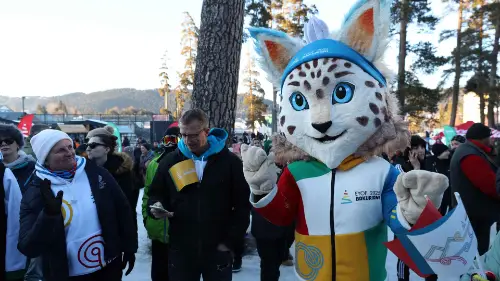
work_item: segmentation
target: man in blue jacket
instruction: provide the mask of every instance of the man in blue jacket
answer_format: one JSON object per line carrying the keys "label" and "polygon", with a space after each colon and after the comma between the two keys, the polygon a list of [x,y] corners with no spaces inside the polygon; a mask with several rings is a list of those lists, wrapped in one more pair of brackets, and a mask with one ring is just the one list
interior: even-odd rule
{"label": "man in blue jacket", "polygon": [[221,129],[209,129],[207,115],[199,109],[193,109],[184,113],[179,122],[180,131],[182,138],[176,150],[162,159],[149,190],[149,204],[155,206],[150,209],[151,215],[158,219],[168,217],[170,244],[169,255],[169,273],[170,281],[198,281],[202,275],[204,281],[227,281],[232,280],[233,247],[244,235],[249,224],[250,204],[248,200],[250,191],[244,176],[241,160],[226,148],[228,133]]}

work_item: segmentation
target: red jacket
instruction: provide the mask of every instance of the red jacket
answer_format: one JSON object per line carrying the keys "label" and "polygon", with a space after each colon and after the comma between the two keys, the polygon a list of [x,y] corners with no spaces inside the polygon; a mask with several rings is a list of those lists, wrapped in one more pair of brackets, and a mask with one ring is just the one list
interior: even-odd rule
{"label": "red jacket", "polygon": [[[464,157],[460,163],[461,169],[465,175],[471,182],[475,187],[479,189],[485,194],[491,197],[495,198],[500,199],[500,198],[497,194],[496,187],[496,178],[495,171],[492,170],[490,164],[484,159],[477,155],[469,155]],[[479,148],[483,150],[486,154],[490,154],[492,149],[476,140],[468,140]]]}

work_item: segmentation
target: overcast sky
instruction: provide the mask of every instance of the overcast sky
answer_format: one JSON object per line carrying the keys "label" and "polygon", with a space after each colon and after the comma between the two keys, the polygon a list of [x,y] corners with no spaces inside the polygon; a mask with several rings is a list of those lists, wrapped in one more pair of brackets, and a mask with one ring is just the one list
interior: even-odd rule
{"label": "overcast sky", "polygon": [[[0,1],[0,95],[15,96],[49,96],[65,94],[73,92],[90,92],[116,88],[127,88],[148,89],[160,87],[158,75],[163,53],[166,48],[169,53],[172,77],[182,67],[183,61],[180,57],[180,29],[184,11],[188,11],[199,26],[202,0],[167,1],[163,0],[72,0],[31,0],[9,1]],[[309,4],[315,3],[319,11],[319,17],[326,21],[332,30],[338,28],[343,17],[354,0],[305,0]],[[440,74],[422,78],[427,86],[436,86]],[[454,16],[443,19],[441,27],[454,28],[455,24]],[[440,53],[449,54],[454,43],[440,44]],[[396,67],[397,54],[395,48],[388,60],[391,66]],[[410,35],[411,40],[426,39],[421,35],[414,32]],[[441,0],[435,0],[438,13],[442,13]],[[270,84],[263,81],[266,92],[270,92]],[[430,36],[434,42],[436,35]]]}

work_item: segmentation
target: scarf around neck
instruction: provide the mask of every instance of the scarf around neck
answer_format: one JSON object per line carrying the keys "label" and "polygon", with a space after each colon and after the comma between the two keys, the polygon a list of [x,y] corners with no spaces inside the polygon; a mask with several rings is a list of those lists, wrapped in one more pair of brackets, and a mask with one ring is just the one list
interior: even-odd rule
{"label": "scarf around neck", "polygon": [[4,161],[4,165],[8,168],[12,170],[14,170],[22,168],[28,165],[29,162],[33,162],[37,161],[30,155],[27,155],[24,151],[20,150],[18,153],[18,155],[19,155],[17,159],[10,163],[5,163]]}
{"label": "scarf around neck", "polygon": [[72,181],[75,175],[79,170],[83,169],[85,162],[85,158],[76,155],[76,162],[74,166],[69,170],[65,170],[59,171],[51,170],[45,167],[38,162],[37,162],[35,167],[36,173],[41,179],[48,179],[54,184],[62,184],[67,183]]}

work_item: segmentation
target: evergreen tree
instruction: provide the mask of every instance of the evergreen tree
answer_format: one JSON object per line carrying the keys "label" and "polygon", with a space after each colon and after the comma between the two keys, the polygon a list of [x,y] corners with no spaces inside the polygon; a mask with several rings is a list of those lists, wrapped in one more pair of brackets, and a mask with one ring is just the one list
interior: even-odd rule
{"label": "evergreen tree", "polygon": [[[480,122],[485,123],[486,119],[485,108],[488,103],[488,125],[494,126],[494,108],[497,103],[497,98],[495,87],[492,87],[496,82],[491,83],[491,77],[495,81],[497,69],[496,68],[498,53],[494,56],[495,50],[495,44],[498,40],[495,35],[496,31],[495,25],[498,13],[497,9],[494,1],[478,0],[472,1],[458,0],[459,17],[457,31],[445,31],[442,35],[443,39],[451,38],[456,35],[457,44],[452,56],[448,57],[448,63],[455,67],[444,70],[444,74],[445,80],[451,73],[455,75],[453,91],[453,101],[450,124],[454,125],[457,113],[455,100],[458,100],[458,95],[460,88],[460,78],[465,75],[470,76],[465,86],[465,91],[472,91],[478,95],[480,102],[479,106],[480,110]],[[451,1],[455,3],[458,1]]]}
{"label": "evergreen tree", "polygon": [[[418,1],[403,0],[399,1],[395,1],[391,10],[392,34],[399,36],[399,54],[397,94],[403,113],[408,113],[414,116],[417,111],[421,111],[418,106],[422,106],[428,108],[436,109],[438,99],[434,98],[420,101],[419,97],[412,97],[413,94],[419,95],[420,91],[430,94],[438,94],[439,91],[423,88],[416,75],[417,72],[422,72],[426,74],[430,74],[436,71],[436,68],[442,65],[446,62],[444,58],[437,57],[435,47],[429,42],[419,42],[413,45],[409,42],[407,34],[409,26],[412,25],[419,27],[421,32],[431,33],[434,29],[439,20],[432,13],[430,4],[428,0]],[[407,73],[406,67],[409,53],[414,54],[416,58],[411,63],[411,73]],[[412,104],[411,101],[418,101],[429,102],[429,104]],[[437,102],[434,104],[430,103]]]}
{"label": "evergreen tree", "polygon": [[442,95],[439,94],[439,89],[433,89],[426,87],[422,84],[414,73],[410,71],[406,71],[405,86],[405,91],[406,97],[405,108],[407,116],[412,132],[421,132],[429,129],[439,122],[438,118],[433,118],[438,109],[438,105]]}
{"label": "evergreen tree", "polygon": [[59,101],[56,108],[55,109],[56,113],[59,114],[68,114],[68,110],[66,105],[60,100]]}
{"label": "evergreen tree", "polygon": [[[450,88],[444,91],[443,95],[449,97],[447,98],[442,100],[442,101],[439,105],[439,111],[438,109],[439,115],[439,127],[443,127],[450,124],[451,112],[452,106],[451,95],[453,90],[454,89]],[[460,95],[458,103],[458,107],[456,119],[457,124],[461,124],[465,122],[465,120],[463,120],[463,113],[462,115],[464,102],[463,99],[463,95]]]}
{"label": "evergreen tree", "polygon": [[[308,18],[318,12],[314,4],[310,7],[304,4],[302,0],[246,0],[245,15],[250,18],[250,25],[256,27],[276,28],[293,36],[298,36],[302,37],[304,24],[308,21]],[[277,89],[273,87],[272,129],[273,133],[277,131]]]}
{"label": "evergreen tree", "polygon": [[174,89],[175,101],[176,101],[175,118],[176,119],[180,118],[182,111],[185,102],[184,97],[186,95],[184,91],[181,87],[182,86],[179,86]]}
{"label": "evergreen tree", "polygon": [[180,82],[180,88],[175,92],[177,113],[183,110],[186,101],[190,100],[190,94],[193,88],[195,71],[196,67],[196,62],[198,42],[199,30],[193,19],[188,12],[184,12],[184,20],[182,24],[181,50],[181,54],[185,59],[184,68],[181,73],[178,73]]}
{"label": "evergreen tree", "polygon": [[480,102],[480,122],[485,123],[486,94],[488,91],[488,73],[491,68],[485,64],[485,59],[486,51],[485,44],[487,40],[487,35],[484,31],[485,17],[485,0],[478,0],[471,3],[470,11],[464,11],[469,13],[470,17],[467,23],[467,27],[462,36],[462,50],[460,67],[461,65],[461,73],[465,74],[469,72],[473,72],[473,76],[467,81],[466,90],[475,92],[479,96]]}
{"label": "evergreen tree", "polygon": [[244,19],[244,11],[245,5],[244,0],[203,0],[200,32],[196,63],[194,86],[192,96],[193,107],[203,110],[209,115],[209,127],[216,127],[225,129],[229,135],[233,136],[238,83]]}
{"label": "evergreen tree", "polygon": [[245,94],[243,102],[248,108],[247,112],[246,125],[253,130],[255,129],[255,122],[259,122],[261,124],[265,124],[265,116],[263,115],[267,109],[267,105],[264,104],[264,98],[253,94]]}
{"label": "evergreen tree", "polygon": [[252,57],[248,51],[247,56],[248,61],[246,66],[243,71],[243,84],[246,90],[245,95],[243,102],[247,109],[246,111],[247,113],[247,124],[250,128],[255,129],[255,123],[256,121],[262,124],[266,121],[264,115],[266,113],[267,107],[264,103],[264,98],[265,92],[262,88],[258,78],[260,74],[256,69],[255,61]]}
{"label": "evergreen tree", "polygon": [[491,67],[488,80],[489,90],[488,115],[488,124],[495,124],[494,107],[498,105],[500,93],[500,86],[497,74],[498,64],[498,59],[500,48],[500,1],[496,0],[488,5],[485,9],[488,13],[489,20],[492,24],[492,28],[494,31],[491,53],[488,60],[489,60]]}
{"label": "evergreen tree", "polygon": [[48,114],[47,108],[45,106],[38,104],[40,105],[37,105],[36,109],[36,113],[39,114]]}
{"label": "evergreen tree", "polygon": [[446,40],[455,36],[456,40],[456,46],[451,55],[447,59],[448,63],[454,67],[443,71],[443,81],[440,83],[444,83],[450,75],[454,74],[454,80],[451,95],[452,99],[451,106],[450,126],[455,126],[459,101],[460,87],[460,81],[462,74],[463,76],[461,63],[463,54],[463,39],[462,41],[463,34],[464,12],[470,1],[471,0],[446,0],[451,4],[455,4],[458,10],[457,15],[457,26],[456,30],[446,30],[441,32],[440,41]]}
{"label": "evergreen tree", "polygon": [[303,34],[303,30],[304,24],[308,22],[309,17],[318,13],[318,11],[315,5],[309,6],[305,4],[303,0],[279,0],[274,2],[272,6],[271,5],[271,10],[277,29],[285,32],[293,36],[302,38]]}
{"label": "evergreen tree", "polygon": [[119,108],[115,106],[115,107],[108,109],[105,111],[105,114],[112,115],[118,115],[120,114],[120,110]]}
{"label": "evergreen tree", "polygon": [[168,67],[168,56],[167,51],[166,49],[162,58],[162,65],[160,69],[161,71],[159,75],[161,81],[160,81],[162,86],[158,90],[160,96],[164,97],[164,106],[162,109],[163,114],[169,115],[170,113],[168,103],[168,98],[171,91],[171,85],[169,84]]}
{"label": "evergreen tree", "polygon": [[245,15],[250,18],[249,25],[255,27],[264,27],[271,28],[273,19],[272,10],[272,3],[277,1],[265,0],[246,0]]}

